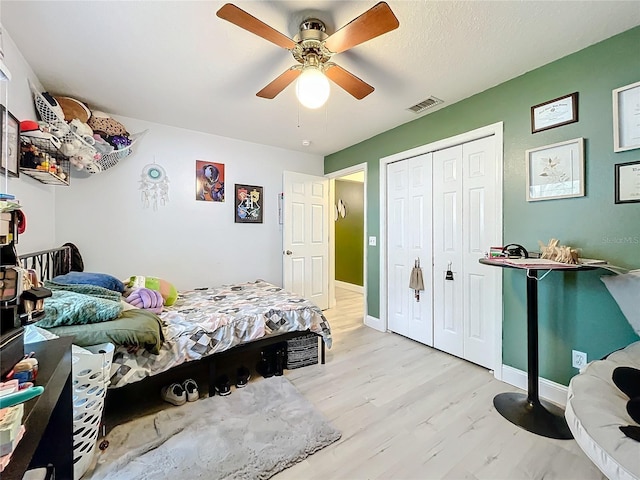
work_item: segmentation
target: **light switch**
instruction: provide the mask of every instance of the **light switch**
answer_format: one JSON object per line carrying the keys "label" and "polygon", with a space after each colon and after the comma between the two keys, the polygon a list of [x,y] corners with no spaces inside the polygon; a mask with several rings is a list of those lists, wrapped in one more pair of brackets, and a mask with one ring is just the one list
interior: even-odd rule
{"label": "light switch", "polygon": [[374,236],[369,236],[369,246],[376,246],[377,244],[377,238]]}

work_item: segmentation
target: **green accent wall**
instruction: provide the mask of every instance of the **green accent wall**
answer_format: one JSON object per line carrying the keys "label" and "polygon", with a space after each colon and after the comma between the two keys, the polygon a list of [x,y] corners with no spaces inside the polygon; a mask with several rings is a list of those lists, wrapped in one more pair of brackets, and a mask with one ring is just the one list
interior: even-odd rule
{"label": "green accent wall", "polygon": [[364,184],[359,182],[335,180],[335,198],[337,203],[340,198],[346,206],[346,215],[343,219],[340,215],[335,223],[335,279],[344,282],[356,285],[363,286],[364,234]]}
{"label": "green accent wall", "polygon": [[[503,243],[521,243],[533,252],[538,250],[538,240],[546,244],[550,238],[558,238],[562,244],[580,248],[583,257],[606,259],[612,264],[627,268],[640,268],[640,203],[614,205],[614,164],[640,160],[640,149],[617,153],[613,153],[612,90],[640,80],[640,26],[630,30],[461,101],[325,157],[325,172],[329,173],[367,161],[367,236],[380,236],[379,177],[379,159],[386,156],[502,121],[504,125]],[[585,351],[590,361],[639,339],[598,277],[606,271],[595,270],[576,273],[553,272],[539,283],[539,327],[540,375],[565,386],[577,370],[571,367],[571,349]],[[585,197],[526,202],[525,150],[579,137],[585,138]],[[523,271],[505,270],[503,274],[503,363],[526,372],[526,300],[525,275]],[[530,122],[530,107],[575,91],[579,92],[579,122],[532,134]],[[379,248],[369,246],[367,250],[368,272],[368,314],[378,318],[380,313],[379,296]]]}

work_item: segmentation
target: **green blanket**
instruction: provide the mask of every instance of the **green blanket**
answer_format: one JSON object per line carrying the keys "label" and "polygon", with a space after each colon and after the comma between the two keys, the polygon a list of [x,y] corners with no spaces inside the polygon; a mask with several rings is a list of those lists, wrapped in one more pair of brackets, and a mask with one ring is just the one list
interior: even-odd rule
{"label": "green blanket", "polygon": [[123,345],[127,346],[142,347],[151,353],[158,354],[164,340],[161,319],[153,313],[142,309],[124,310],[119,317],[112,321],[85,325],[72,325],[48,328],[49,331],[59,336],[74,336],[74,344],[81,346],[87,346],[110,342],[117,346]]}
{"label": "green blanket", "polygon": [[103,288],[89,285],[61,285],[46,281],[45,286],[52,290],[52,297],[45,299],[44,304],[45,317],[35,325],[45,328],[66,325],[76,325],[102,322],[115,319],[122,312],[122,306],[120,302],[121,295]]}
{"label": "green blanket", "polygon": [[87,284],[62,284],[51,281],[45,281],[43,286],[53,291],[58,290],[62,290],[86,295],[90,295],[95,297],[118,302],[121,300],[121,294],[112,290],[98,286]]}

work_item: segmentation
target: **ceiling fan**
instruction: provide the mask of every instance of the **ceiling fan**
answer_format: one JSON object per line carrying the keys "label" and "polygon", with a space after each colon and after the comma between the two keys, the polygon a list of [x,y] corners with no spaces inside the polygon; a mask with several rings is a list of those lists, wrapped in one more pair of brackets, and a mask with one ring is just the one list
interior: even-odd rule
{"label": "ceiling fan", "polygon": [[[317,108],[325,102],[329,93],[329,85],[327,77],[358,100],[362,99],[374,91],[373,87],[330,60],[333,55],[340,53],[397,28],[400,24],[386,2],[380,2],[331,35],[327,35],[324,23],[316,18],[308,18],[300,24],[298,34],[291,39],[233,4],[227,3],[217,11],[217,16],[290,51],[299,65],[292,66],[256,94],[260,98],[273,99],[290,84],[299,77],[296,92],[302,104],[311,108]],[[315,82],[321,84],[322,94],[314,89],[314,97],[307,99],[308,105],[303,99],[304,93],[303,77],[306,84]]]}

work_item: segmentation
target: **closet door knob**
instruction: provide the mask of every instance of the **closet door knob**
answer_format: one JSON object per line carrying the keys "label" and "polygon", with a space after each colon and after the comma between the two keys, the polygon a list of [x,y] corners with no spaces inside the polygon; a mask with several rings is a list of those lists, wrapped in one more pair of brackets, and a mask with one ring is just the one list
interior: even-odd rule
{"label": "closet door knob", "polygon": [[291,254],[292,256],[292,251],[288,250],[287,251],[286,249],[285,254],[290,256]]}

